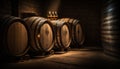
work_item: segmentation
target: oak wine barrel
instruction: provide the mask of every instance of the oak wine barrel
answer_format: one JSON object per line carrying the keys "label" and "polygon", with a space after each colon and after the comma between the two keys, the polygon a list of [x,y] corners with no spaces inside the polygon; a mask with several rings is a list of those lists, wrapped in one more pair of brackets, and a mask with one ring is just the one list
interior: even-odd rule
{"label": "oak wine barrel", "polygon": [[120,4],[117,0],[108,0],[105,2],[105,6],[104,7],[102,21],[101,28],[102,32],[101,30],[102,36],[101,34],[102,40],[102,44],[104,48],[105,53],[111,55],[115,56],[119,56],[120,58],[120,18],[119,20],[120,16],[120,12],[119,8],[120,8],[119,4]]}
{"label": "oak wine barrel", "polygon": [[52,23],[54,27],[55,35],[56,33],[55,38],[55,44],[53,49],[56,50],[64,50],[68,48],[69,48],[71,42],[71,38],[70,29],[68,23],[58,20],[51,20]]}
{"label": "oak wine barrel", "polygon": [[60,20],[65,22],[69,24],[70,26],[70,32],[72,36],[71,48],[72,47],[79,47],[83,44],[84,40],[83,28],[82,30],[82,28],[79,20],[71,18],[61,18]]}
{"label": "oak wine barrel", "polygon": [[29,48],[28,46],[29,42],[28,44],[29,37],[28,32],[29,34],[28,29],[24,21],[21,19],[17,17],[7,15],[7,16],[0,17],[0,55],[5,56],[16,57],[20,57],[26,54]]}
{"label": "oak wine barrel", "polygon": [[52,50],[54,43],[54,33],[53,28],[51,22],[50,23],[47,19],[40,17],[35,16],[33,17],[29,17],[24,19],[24,20],[26,23],[29,29],[30,33],[30,49],[29,54],[34,55],[39,55],[44,52],[50,52],[48,51]]}

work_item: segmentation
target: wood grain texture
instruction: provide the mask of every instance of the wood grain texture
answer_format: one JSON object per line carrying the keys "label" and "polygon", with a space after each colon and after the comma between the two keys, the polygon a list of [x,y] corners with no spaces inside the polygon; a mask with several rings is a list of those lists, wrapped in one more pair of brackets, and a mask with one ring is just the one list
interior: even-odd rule
{"label": "wood grain texture", "polygon": [[7,38],[8,48],[11,54],[16,55],[16,54],[20,54],[20,53],[24,52],[27,46],[28,40],[28,35],[26,34],[28,34],[26,29],[24,25],[19,22],[16,22],[12,24],[9,28],[7,34]]}

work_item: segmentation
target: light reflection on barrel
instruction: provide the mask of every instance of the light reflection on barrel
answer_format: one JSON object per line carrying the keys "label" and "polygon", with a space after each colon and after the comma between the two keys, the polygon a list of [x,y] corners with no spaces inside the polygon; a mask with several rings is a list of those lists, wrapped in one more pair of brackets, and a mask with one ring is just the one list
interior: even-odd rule
{"label": "light reflection on barrel", "polygon": [[118,0],[107,0],[105,4],[104,3],[104,7],[102,19],[101,29],[102,31],[101,32],[102,36],[101,34],[102,40],[102,44],[104,48],[105,53],[110,55],[119,56],[120,56],[119,53],[120,55],[120,22],[119,24],[120,20],[119,17],[120,15],[119,10],[120,6],[119,8],[119,2],[116,1]]}

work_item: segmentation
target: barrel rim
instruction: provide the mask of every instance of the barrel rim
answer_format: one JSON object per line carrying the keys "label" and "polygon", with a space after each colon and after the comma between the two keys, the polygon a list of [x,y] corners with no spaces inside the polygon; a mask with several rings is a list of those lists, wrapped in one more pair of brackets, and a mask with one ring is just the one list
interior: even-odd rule
{"label": "barrel rim", "polygon": [[[14,17],[14,16],[11,18],[10,17],[12,16],[8,17],[9,18],[10,18],[9,20],[11,21],[9,21],[5,24],[4,25],[4,34],[3,32],[4,36],[7,36],[6,32],[7,33],[10,26],[12,24],[16,22],[21,22],[21,25],[22,23],[25,27],[28,34],[27,33],[28,39],[27,45],[25,50],[26,51],[24,51],[20,54],[16,54],[14,55],[10,53],[9,52],[8,44],[4,42],[7,41],[7,37],[3,38],[3,44],[2,45],[4,46],[4,50],[3,51],[5,50],[6,55],[9,56],[13,56],[18,57],[22,56],[26,54],[29,48],[28,44],[29,46],[29,33],[28,28],[24,21],[21,19],[17,17]],[[7,50],[6,51],[6,49],[7,49]]]}
{"label": "barrel rim", "polygon": [[[60,40],[60,41],[62,48],[68,48],[70,46],[71,42],[71,37],[69,24],[65,22],[66,23],[63,23],[59,30]],[[61,29],[65,24],[68,28],[69,32],[69,39],[70,39],[68,44],[66,45],[68,46],[64,46],[64,44],[62,42],[61,33]],[[59,40],[59,39],[58,38],[58,40]]]}
{"label": "barrel rim", "polygon": [[[32,49],[32,51],[37,51],[42,49],[36,45],[35,37],[36,39],[35,34],[35,32],[38,22],[40,22],[40,18],[33,16],[35,17],[30,17],[24,18],[24,20],[29,28],[28,28],[30,32],[30,49]],[[35,29],[32,29],[33,28]]]}
{"label": "barrel rim", "polygon": [[[52,31],[53,35],[53,38],[52,43],[48,49],[46,51],[43,47],[45,46],[42,46],[39,40],[40,39],[35,39],[35,43],[40,46],[36,46],[41,48],[40,52],[41,51],[48,52],[49,51],[53,48],[54,44],[55,37],[54,36],[55,35],[53,29],[53,27],[50,21],[44,20],[46,21],[41,22],[41,21],[38,23],[34,34],[34,38],[36,38],[36,35],[38,35],[42,26],[45,24],[49,24],[50,27]],[[39,31],[38,32],[38,30],[39,30]]]}
{"label": "barrel rim", "polygon": [[[77,44],[79,46],[83,44],[85,37],[84,38],[84,33],[83,33],[81,24],[78,22],[73,26],[73,33],[74,35],[73,34],[73,38],[75,42],[75,44]],[[80,42],[79,42],[75,39],[77,38],[75,34],[76,32],[74,30],[75,30],[77,25],[79,25],[81,29],[80,30],[82,33],[82,38]]]}
{"label": "barrel rim", "polygon": [[[53,27],[50,21],[48,21],[48,20],[42,17],[34,16],[33,17],[28,17],[24,19],[25,21],[31,22],[31,24],[29,28],[29,30],[30,30],[31,34],[30,35],[31,37],[30,38],[32,39],[30,40],[30,48],[31,48],[31,52],[37,53],[37,52],[47,52],[50,51],[52,48],[54,43],[54,39],[56,38],[54,37],[54,30],[53,30]],[[46,23],[49,24],[50,27],[50,26],[53,33],[53,41],[52,41],[51,48],[48,49],[48,50],[44,50],[44,48],[43,48],[44,46],[40,45],[41,43],[39,43],[40,42],[39,39],[35,37],[39,34],[40,31],[37,31],[40,30],[41,26],[43,26]],[[32,19],[31,21],[30,19]],[[32,40],[33,42],[31,42]],[[31,28],[31,27],[33,27]],[[26,20],[25,19],[26,19]],[[32,28],[33,28],[33,29]]]}

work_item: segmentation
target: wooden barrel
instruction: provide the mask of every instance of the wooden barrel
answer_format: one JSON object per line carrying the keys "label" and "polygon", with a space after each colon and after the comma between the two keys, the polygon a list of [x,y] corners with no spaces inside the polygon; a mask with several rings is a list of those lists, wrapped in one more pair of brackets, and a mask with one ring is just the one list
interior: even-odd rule
{"label": "wooden barrel", "polygon": [[28,45],[28,30],[26,25],[25,22],[20,19],[21,18],[10,16],[3,16],[5,17],[1,17],[0,20],[0,49],[1,55],[8,56],[13,56],[17,57],[25,55],[29,48]]}
{"label": "wooden barrel", "polygon": [[25,18],[24,20],[26,23],[29,29],[30,33],[30,48],[31,46],[30,50],[30,54],[32,55],[36,55],[40,54],[44,52],[48,52],[53,48],[54,42],[54,33],[53,28],[51,22],[50,23],[47,19],[40,17],[27,17],[29,18]]}
{"label": "wooden barrel", "polygon": [[64,50],[68,48],[70,46],[71,40],[70,28],[68,24],[68,23],[58,20],[51,20],[51,21],[54,26],[55,34],[56,34],[55,37],[55,45],[53,49],[56,50]]}
{"label": "wooden barrel", "polygon": [[84,40],[84,36],[82,28],[80,23],[79,20],[71,18],[62,18],[59,20],[66,22],[67,24],[68,22],[70,26],[70,30],[72,37],[71,47],[79,47],[83,44]]}
{"label": "wooden barrel", "polygon": [[119,11],[120,13],[119,8],[120,8],[119,5],[120,3],[116,0],[107,0],[104,7],[103,16],[101,27],[102,31],[101,30],[102,36],[101,34],[102,40],[102,44],[104,48],[105,53],[110,54],[108,55],[120,56],[119,53],[120,55],[120,21],[119,16],[120,18],[120,14]]}

